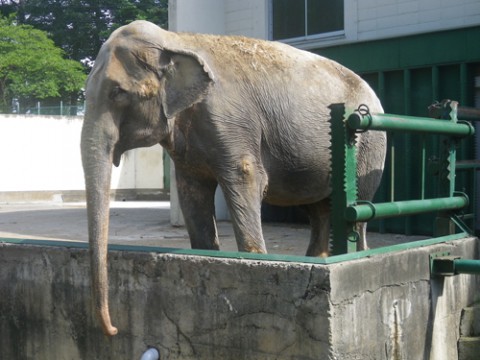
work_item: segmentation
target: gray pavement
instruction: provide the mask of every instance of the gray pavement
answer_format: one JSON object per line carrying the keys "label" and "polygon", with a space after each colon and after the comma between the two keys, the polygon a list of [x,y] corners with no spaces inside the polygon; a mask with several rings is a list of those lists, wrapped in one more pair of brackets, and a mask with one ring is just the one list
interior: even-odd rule
{"label": "gray pavement", "polygon": [[[84,203],[51,203],[17,204],[0,204],[0,238],[15,238],[88,241],[86,207]],[[110,218],[110,243],[182,248],[191,248],[185,227],[175,227],[170,225],[170,202],[112,202]],[[279,254],[304,255],[308,245],[310,229],[308,225],[294,224],[264,223],[263,228],[265,241],[269,253]],[[368,240],[370,248],[375,248],[420,239],[426,237],[406,237],[402,235],[369,233]],[[218,223],[218,230],[221,248],[225,251],[237,251],[232,227],[229,222],[222,221]]]}

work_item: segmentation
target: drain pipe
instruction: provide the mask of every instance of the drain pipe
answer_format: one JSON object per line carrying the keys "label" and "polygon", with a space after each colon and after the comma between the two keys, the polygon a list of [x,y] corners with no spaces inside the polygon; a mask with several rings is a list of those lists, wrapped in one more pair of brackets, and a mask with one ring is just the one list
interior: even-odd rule
{"label": "drain pipe", "polygon": [[160,359],[160,355],[158,350],[156,348],[150,347],[148,350],[143,353],[140,359],[141,360],[158,360]]}

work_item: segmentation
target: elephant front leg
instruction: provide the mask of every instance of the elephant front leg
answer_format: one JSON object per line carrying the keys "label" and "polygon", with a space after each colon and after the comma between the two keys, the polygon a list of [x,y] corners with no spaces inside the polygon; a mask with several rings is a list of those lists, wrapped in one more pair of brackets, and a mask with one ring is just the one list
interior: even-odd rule
{"label": "elephant front leg", "polygon": [[220,182],[230,213],[237,244],[239,251],[258,253],[267,253],[262,231],[261,218],[261,203],[263,199],[263,195],[267,185],[267,177],[264,171],[256,166],[255,162],[249,157],[244,157],[236,166],[232,166],[236,171],[231,173]]}
{"label": "elephant front leg", "polygon": [[242,252],[263,253],[267,253],[265,243],[263,238],[261,222],[261,198],[244,192],[240,189],[229,187],[228,189],[222,188],[225,195],[231,218],[237,244],[238,250]]}
{"label": "elephant front leg", "polygon": [[366,239],[366,235],[367,223],[363,223],[365,222],[361,223],[357,223],[356,228],[359,234],[360,234],[360,238],[358,242],[357,241],[357,246],[356,250],[359,251],[368,250],[367,242]]}
{"label": "elephant front leg", "polygon": [[184,217],[192,248],[195,249],[202,249],[219,250],[219,244],[215,218],[214,196],[217,184],[214,180],[206,179],[202,179],[186,174],[177,168],[176,172],[177,186],[180,205]]}

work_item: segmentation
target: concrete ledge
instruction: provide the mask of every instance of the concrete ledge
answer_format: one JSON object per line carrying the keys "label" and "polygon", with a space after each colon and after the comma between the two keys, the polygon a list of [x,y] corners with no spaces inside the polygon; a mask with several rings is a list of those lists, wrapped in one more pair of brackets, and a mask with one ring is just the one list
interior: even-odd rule
{"label": "concrete ledge", "polygon": [[[18,191],[0,192],[0,203],[12,203],[35,202],[85,202],[85,191],[81,190],[70,190],[66,191],[62,190],[56,191]],[[161,189],[117,189],[111,191],[111,201],[168,201],[170,197],[169,191]]]}
{"label": "concrete ledge", "polygon": [[66,242],[56,246],[39,246],[28,244],[0,243],[0,359],[95,359],[106,358],[137,359],[149,344],[160,349],[162,359],[388,359],[397,358],[420,359],[457,359],[457,348],[461,310],[480,298],[478,276],[468,275],[430,279],[429,254],[446,251],[467,258],[479,258],[478,240],[473,237],[454,241],[365,257],[328,264],[259,260],[253,259],[210,257],[206,251],[195,255],[149,252],[145,247],[141,252],[129,247],[109,251],[111,311],[114,323],[119,329],[119,335],[107,340],[101,333],[93,316],[90,296],[88,252],[83,244]]}

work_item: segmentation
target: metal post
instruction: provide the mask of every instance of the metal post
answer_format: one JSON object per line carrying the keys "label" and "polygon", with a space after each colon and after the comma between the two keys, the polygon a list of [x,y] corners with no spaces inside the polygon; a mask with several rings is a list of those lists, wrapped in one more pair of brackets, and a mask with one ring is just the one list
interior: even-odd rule
{"label": "metal post", "polygon": [[332,255],[337,255],[356,251],[356,246],[355,242],[359,240],[359,235],[355,228],[355,223],[346,220],[344,216],[345,208],[356,203],[357,200],[356,161],[355,133],[348,130],[345,124],[345,109],[344,104],[335,104],[330,106],[331,114],[331,158],[336,160],[332,162],[332,180],[331,210],[332,246],[331,251]]}

